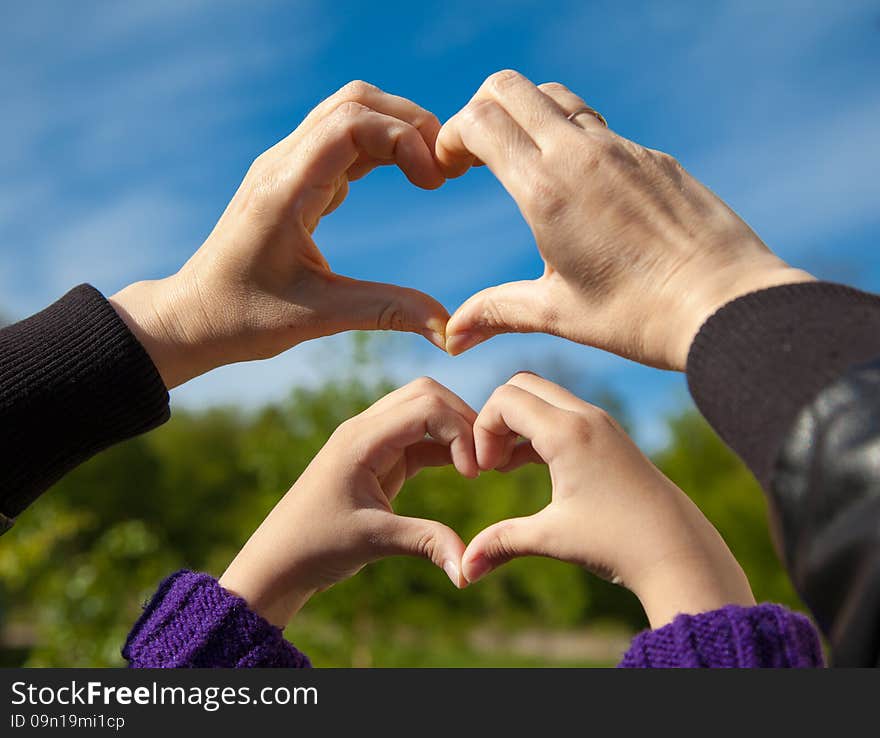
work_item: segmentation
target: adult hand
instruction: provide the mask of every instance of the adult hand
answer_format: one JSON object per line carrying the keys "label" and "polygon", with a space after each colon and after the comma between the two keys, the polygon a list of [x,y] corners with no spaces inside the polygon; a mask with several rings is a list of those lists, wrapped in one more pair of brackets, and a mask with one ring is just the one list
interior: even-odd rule
{"label": "adult hand", "polygon": [[432,155],[440,125],[436,117],[407,99],[391,95],[363,82],[352,82],[316,107],[293,133],[258,157],[207,240],[177,274],[163,280],[133,284],[110,300],[148,350],[169,388],[222,364],[274,356],[294,345],[310,339],[352,329],[388,329],[420,333],[443,349],[448,312],[436,300],[414,289],[351,279],[335,274],[311,237],[320,219],[339,206],[348,193],[349,184],[381,164],[397,164],[413,184],[431,190],[445,181]]}
{"label": "adult hand", "polygon": [[[700,613],[730,604],[755,605],[745,574],[716,530],[689,498],[670,481],[647,459],[609,415],[535,374],[520,373],[494,392],[474,423],[474,437],[479,468],[509,470],[529,461],[547,462],[552,484],[552,502],[534,515],[502,521],[483,530],[469,543],[462,557],[462,573],[470,583],[512,558],[531,555],[546,556],[574,563],[632,590],[639,598],[654,629],[670,621],[679,613]],[[529,441],[516,443],[520,435]]]}
{"label": "adult hand", "polygon": [[536,85],[509,69],[490,76],[461,111],[444,124],[436,142],[436,155],[447,177],[461,176],[474,163],[485,163],[511,194],[531,228],[546,268],[538,280],[516,282],[489,288],[471,297],[454,313],[447,327],[447,351],[456,355],[496,334],[510,332],[547,332],[659,367],[683,370],[691,342],[704,321],[723,304],[744,293],[779,284],[813,279],[781,261],[729,207],[691,176],[671,156],[641,146],[614,133],[588,112],[567,118],[585,107],[585,101],[559,83]]}
{"label": "adult hand", "polygon": [[432,380],[421,378],[386,396],[364,412],[340,425],[293,487],[258,528],[219,581],[224,588],[244,598],[251,608],[273,623],[283,628],[311,595],[355,574],[363,565],[390,555],[424,556],[444,570],[456,586],[463,586],[459,565],[465,547],[457,533],[439,522],[395,515],[390,505],[405,481],[425,467],[452,464],[463,476],[476,477],[478,472],[473,439],[474,410],[452,392]]}

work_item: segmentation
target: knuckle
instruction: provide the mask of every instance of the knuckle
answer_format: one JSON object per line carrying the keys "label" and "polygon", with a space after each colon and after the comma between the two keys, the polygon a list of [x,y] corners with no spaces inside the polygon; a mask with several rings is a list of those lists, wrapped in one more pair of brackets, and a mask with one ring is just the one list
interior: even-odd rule
{"label": "knuckle", "polygon": [[543,332],[553,335],[559,335],[562,329],[561,322],[561,310],[558,302],[550,295],[540,295],[536,301],[536,318],[543,329]]}
{"label": "knuckle", "polygon": [[378,91],[376,86],[360,79],[356,79],[349,82],[341,88],[338,94],[342,97],[350,100],[359,101],[366,99],[370,95]]}
{"label": "knuckle", "polygon": [[657,152],[659,163],[668,173],[678,176],[683,175],[684,169],[678,159],[671,155],[664,152]]}
{"label": "knuckle", "polygon": [[658,163],[668,166],[674,166],[678,165],[677,160],[672,155],[660,150],[645,147],[641,147],[644,153]]}
{"label": "knuckle", "polygon": [[514,85],[518,84],[523,78],[520,73],[512,69],[504,69],[490,75],[487,81],[489,87],[497,91],[503,91]]}
{"label": "knuckle", "polygon": [[415,128],[420,129],[427,128],[436,130],[441,127],[441,123],[438,117],[434,114],[428,111],[425,111],[414,118],[412,124]]}
{"label": "knuckle", "polygon": [[350,100],[346,100],[338,105],[333,112],[333,116],[339,121],[346,123],[350,122],[354,118],[363,113],[367,108],[360,103]]}
{"label": "knuckle", "polygon": [[490,119],[495,117],[500,111],[498,104],[489,99],[479,99],[471,102],[462,110],[460,115],[466,122],[478,125],[483,125]]}
{"label": "knuckle", "polygon": [[404,329],[407,325],[407,321],[405,312],[401,304],[397,300],[392,300],[383,306],[379,313],[377,318],[376,329],[383,331],[399,331]]}
{"label": "knuckle", "polygon": [[416,552],[422,556],[429,559],[433,559],[436,551],[437,545],[436,537],[432,531],[422,531],[419,535],[416,541],[415,546]]}
{"label": "knuckle", "polygon": [[561,83],[557,82],[545,82],[538,85],[539,89],[545,92],[569,92],[569,90],[566,86]]}
{"label": "knuckle", "polygon": [[518,395],[517,388],[509,384],[504,384],[495,389],[490,397],[490,402],[497,403],[505,403],[515,398]]}
{"label": "knuckle", "polygon": [[590,131],[587,138],[588,144],[586,148],[587,156],[588,160],[597,165],[617,148],[613,139],[605,131],[595,132]]}
{"label": "knuckle", "polygon": [[492,544],[488,547],[489,558],[499,562],[509,561],[523,554],[523,535],[525,531],[519,528],[519,521],[508,520],[498,524]]}
{"label": "knuckle", "polygon": [[534,173],[530,187],[531,199],[531,209],[535,215],[545,222],[556,220],[566,209],[568,204],[568,198],[563,191],[558,180],[543,173]]}
{"label": "knuckle", "polygon": [[357,416],[343,420],[331,434],[331,439],[342,441],[355,435],[356,435],[355,430]]}
{"label": "knuckle", "polygon": [[609,414],[602,408],[588,403],[581,409],[580,414],[588,420],[592,427],[601,427],[601,425],[610,423],[611,419]]}
{"label": "knuckle", "polygon": [[410,387],[414,389],[418,394],[423,395],[432,394],[436,392],[440,386],[438,382],[432,378],[427,376],[423,376],[414,380],[410,383]]}
{"label": "knuckle", "polygon": [[526,379],[527,381],[532,378],[539,377],[541,376],[535,372],[528,370],[519,370],[513,374],[508,381],[508,383],[512,383],[516,380]]}
{"label": "knuckle", "polygon": [[265,169],[267,164],[268,156],[268,151],[264,151],[254,158],[248,170],[249,174],[255,174]]}
{"label": "knuckle", "polygon": [[492,297],[485,297],[482,301],[480,313],[482,325],[492,331],[506,328],[508,325],[502,310],[499,306],[498,302]]}
{"label": "knuckle", "polygon": [[580,443],[589,443],[605,432],[615,427],[615,422],[605,410],[594,405],[586,404],[579,411],[570,413],[566,421],[567,432]]}
{"label": "knuckle", "polygon": [[269,152],[265,151],[256,157],[252,162],[248,169],[244,179],[247,188],[254,194],[258,194],[271,191],[275,178]]}
{"label": "knuckle", "polygon": [[437,394],[426,394],[419,397],[417,401],[419,402],[421,410],[425,417],[432,417],[440,414],[445,407],[445,405],[441,399]]}
{"label": "knuckle", "polygon": [[569,413],[561,423],[565,430],[565,434],[580,442],[587,442],[591,440],[593,436],[593,423],[591,418],[588,413],[583,412],[581,413]]}

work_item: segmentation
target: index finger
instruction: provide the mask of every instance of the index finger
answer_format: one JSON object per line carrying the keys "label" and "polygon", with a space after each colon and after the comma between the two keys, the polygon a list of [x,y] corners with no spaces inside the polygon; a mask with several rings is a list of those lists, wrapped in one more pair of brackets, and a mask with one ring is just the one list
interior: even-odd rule
{"label": "index finger", "polygon": [[280,157],[289,153],[306,137],[340,106],[346,103],[356,103],[379,113],[393,117],[405,122],[417,129],[429,149],[433,151],[434,145],[441,126],[437,116],[406,98],[388,93],[373,85],[360,80],[355,80],[347,84],[313,108],[295,130],[268,150],[266,154]]}
{"label": "index finger", "polygon": [[508,384],[516,386],[531,393],[564,410],[575,412],[580,412],[589,406],[586,402],[561,386],[542,377],[534,372],[526,371],[520,371],[508,380]]}
{"label": "index finger", "polygon": [[303,126],[310,127],[345,102],[357,102],[380,113],[403,120],[419,130],[426,143],[432,148],[440,128],[440,122],[434,114],[410,100],[404,97],[385,92],[376,86],[360,80],[355,80],[347,84],[338,91],[323,101],[311,111],[303,122]]}
{"label": "index finger", "polygon": [[414,127],[405,121],[353,102],[347,102],[334,109],[302,143],[302,153],[298,150],[278,163],[283,166],[290,162],[301,174],[304,181],[319,187],[335,181],[359,160],[367,160],[377,165],[395,163],[413,184],[429,189],[437,188],[444,180],[430,148]]}
{"label": "index finger", "polygon": [[523,193],[518,191],[519,174],[534,170],[541,152],[536,144],[500,104],[488,98],[472,101],[443,125],[437,138],[435,149],[435,157],[446,177],[458,177],[479,162],[486,164],[515,198]]}
{"label": "index finger", "polygon": [[524,129],[529,136],[539,147],[563,134],[571,132],[571,125],[567,118],[568,113],[560,106],[554,98],[546,94],[527,78],[518,72],[509,69],[494,73],[487,78],[474,96],[474,100],[491,99],[502,106],[516,123]]}
{"label": "index finger", "polygon": [[385,412],[395,405],[423,395],[435,395],[440,397],[472,424],[476,421],[477,414],[470,405],[450,389],[430,377],[423,376],[408,383],[390,392],[375,402],[360,415],[367,416],[374,416]]}
{"label": "index finger", "polygon": [[356,443],[361,447],[363,456],[361,460],[377,472],[411,447],[422,444],[427,436],[448,447],[452,463],[463,476],[475,477],[478,473],[473,437],[473,420],[462,415],[456,403],[451,403],[444,393],[428,392],[412,397],[399,397],[401,401],[387,406],[382,413],[364,413],[355,420],[359,429]]}
{"label": "index finger", "polygon": [[493,469],[503,460],[508,448],[511,436],[522,436],[530,440],[533,448],[545,462],[550,463],[555,454],[557,446],[556,441],[563,432],[564,422],[570,413],[515,385],[506,384],[495,390],[480,412],[474,425],[474,440],[477,460],[481,469]]}

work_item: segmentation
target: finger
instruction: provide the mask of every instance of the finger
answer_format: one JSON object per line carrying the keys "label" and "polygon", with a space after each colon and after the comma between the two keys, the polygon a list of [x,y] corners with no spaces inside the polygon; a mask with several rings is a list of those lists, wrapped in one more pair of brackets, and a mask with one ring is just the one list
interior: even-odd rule
{"label": "finger", "polygon": [[504,460],[495,467],[497,471],[507,473],[528,464],[538,464],[542,465],[546,463],[537,452],[530,441],[523,441],[514,445],[512,452],[506,462]]}
{"label": "finger", "polygon": [[346,102],[355,102],[383,114],[397,118],[410,124],[420,132],[427,145],[432,149],[440,128],[440,122],[434,114],[406,98],[388,93],[367,82],[356,80],[347,84],[338,91],[323,101],[310,112],[300,127],[308,130],[318,124],[336,108]]}
{"label": "finger", "polygon": [[[539,89],[560,107],[571,122],[586,130],[603,130],[607,127],[594,115],[584,109],[590,107],[582,98],[560,83],[556,82],[550,82],[538,85]],[[569,117],[579,111],[583,111],[574,117]]]}
{"label": "finger", "polygon": [[450,447],[442,443],[435,441],[426,440],[415,444],[407,448],[405,453],[406,471],[406,479],[410,479],[425,468],[446,466],[452,463]]}
{"label": "finger", "polygon": [[347,172],[347,178],[349,182],[354,182],[364,177],[372,171],[378,166],[376,162],[368,157],[359,156],[355,163],[350,166]]}
{"label": "finger", "polygon": [[381,113],[354,102],[347,102],[338,107],[303,141],[303,145],[292,150],[284,162],[290,161],[299,173],[298,180],[313,183],[314,187],[326,186],[358,162],[370,161],[375,166],[395,163],[414,185],[427,189],[433,189],[441,185],[444,178],[429,146],[416,128],[409,123]]}
{"label": "finger", "polygon": [[492,99],[502,106],[512,118],[540,148],[547,142],[556,139],[560,132],[569,132],[569,123],[566,118],[567,114],[552,98],[545,94],[533,83],[521,74],[513,70],[503,70],[489,76],[475,95],[475,100]]}
{"label": "finger", "polygon": [[420,291],[395,285],[363,281],[331,274],[322,285],[327,304],[331,306],[336,317],[330,319],[326,328],[326,334],[352,330],[388,330],[417,333],[445,351],[445,328],[448,318],[448,312],[437,300]]}
{"label": "finger", "polygon": [[530,516],[505,520],[490,526],[479,533],[468,544],[462,556],[462,574],[468,583],[473,583],[494,569],[515,558],[525,556],[548,556],[547,544],[551,531],[546,530],[545,519],[542,511]]}
{"label": "finger", "polygon": [[[336,184],[339,179],[347,176],[349,168],[365,161],[371,162],[375,165],[396,164],[413,184],[429,190],[438,187],[445,181],[431,150],[417,131],[408,123],[372,110],[356,103],[350,102],[340,106],[301,142],[300,146],[291,149],[287,156],[264,160],[262,177],[270,182],[283,193],[289,191],[298,198],[304,211],[316,217],[328,207],[337,189]],[[305,182],[307,188],[303,193],[298,185]]]}
{"label": "finger", "polygon": [[506,439],[512,434],[529,439],[534,449],[546,463],[550,463],[559,446],[560,436],[564,436],[570,413],[555,406],[527,391],[507,383],[496,389],[481,410],[473,427],[474,439],[477,461],[481,469],[494,469],[502,460]]}
{"label": "finger", "polygon": [[519,193],[517,187],[518,176],[536,166],[540,151],[534,142],[500,105],[492,100],[485,99],[472,101],[443,125],[436,140],[435,155],[445,177],[458,177],[479,162],[487,165],[515,199]]}
{"label": "finger", "polygon": [[504,333],[553,332],[554,308],[543,279],[507,283],[485,289],[472,296],[455,311],[446,326],[446,351],[454,357],[496,335]]}
{"label": "finger", "polygon": [[451,390],[430,377],[420,377],[393,391],[381,398],[361,415],[374,415],[386,412],[392,407],[414,398],[426,395],[436,395],[473,425],[477,416],[476,411],[460,397]]}
{"label": "finger", "polygon": [[[327,206],[323,211],[322,216],[328,215],[338,208],[348,195],[349,189],[348,179],[341,177],[335,193]],[[329,269],[329,265],[325,266]]]}
{"label": "finger", "polygon": [[580,412],[589,407],[589,404],[564,388],[532,372],[523,371],[514,375],[507,383],[525,390],[562,409],[574,412]]}
{"label": "finger", "polygon": [[477,476],[479,471],[474,444],[474,430],[472,421],[462,415],[439,395],[428,394],[410,399],[384,413],[367,417],[364,434],[364,453],[366,457],[376,460],[376,467],[382,467],[382,461],[390,452],[392,457],[401,453],[411,446],[424,441],[426,435],[449,447],[452,464],[464,476],[472,478]]}
{"label": "finger", "polygon": [[428,559],[444,571],[456,587],[461,588],[468,584],[461,574],[460,562],[465,546],[458,535],[450,528],[436,521],[376,512],[381,518],[376,525],[376,533],[374,538],[377,542],[378,553],[382,556],[401,555],[419,556]]}
{"label": "finger", "polygon": [[506,466],[510,461],[515,450],[520,440],[519,436],[512,433],[505,435],[501,443],[501,449],[498,454],[498,459],[495,465],[495,469],[499,469]]}

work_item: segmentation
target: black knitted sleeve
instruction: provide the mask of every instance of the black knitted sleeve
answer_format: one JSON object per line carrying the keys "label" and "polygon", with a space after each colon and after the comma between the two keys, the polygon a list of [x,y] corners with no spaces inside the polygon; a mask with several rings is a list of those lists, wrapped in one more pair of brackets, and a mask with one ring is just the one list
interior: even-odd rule
{"label": "black knitted sleeve", "polygon": [[81,285],[41,312],[0,330],[0,514],[10,521],[67,472],[104,448],[162,424],[169,416],[169,395],[150,357],[104,297],[90,285]]}

